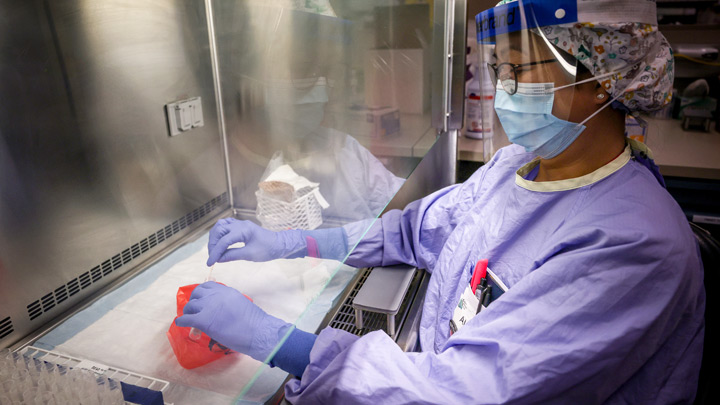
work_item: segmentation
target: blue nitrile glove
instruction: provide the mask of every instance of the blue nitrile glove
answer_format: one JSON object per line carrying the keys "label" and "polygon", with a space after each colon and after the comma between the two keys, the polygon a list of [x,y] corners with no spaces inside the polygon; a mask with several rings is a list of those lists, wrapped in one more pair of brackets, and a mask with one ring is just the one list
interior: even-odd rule
{"label": "blue nitrile glove", "polygon": [[[344,228],[333,228],[308,231],[300,230],[289,230],[277,232],[267,230],[250,221],[243,221],[232,218],[225,218],[217,222],[210,232],[208,246],[209,257],[207,263],[208,267],[218,262],[226,262],[236,260],[265,261],[282,258],[292,258],[309,256],[341,260],[347,255],[347,237]],[[227,249],[237,242],[245,242],[245,247]]]}
{"label": "blue nitrile glove", "polygon": [[[277,232],[267,230],[250,221],[243,221],[232,218],[226,218],[218,221],[210,232],[208,246],[209,257],[207,263],[209,267],[217,262],[226,262],[236,260],[245,260],[261,262],[281,258],[302,257],[306,255],[307,243],[300,230],[292,230]],[[245,247],[227,249],[231,245],[244,241]]]}
{"label": "blue nitrile glove", "polygon": [[195,288],[183,311],[184,315],[176,319],[176,325],[182,327],[195,327],[223,345],[260,361],[265,361],[271,352],[293,325],[269,315],[238,291],[232,288],[213,282],[206,282]]}

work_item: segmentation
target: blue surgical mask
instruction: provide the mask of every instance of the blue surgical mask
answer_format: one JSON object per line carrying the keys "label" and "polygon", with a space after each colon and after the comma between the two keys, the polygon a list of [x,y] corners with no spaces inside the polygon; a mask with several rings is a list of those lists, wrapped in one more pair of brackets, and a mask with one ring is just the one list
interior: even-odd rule
{"label": "blue surgical mask", "polygon": [[510,142],[523,146],[527,152],[533,152],[545,160],[555,157],[567,148],[585,129],[584,125],[563,120],[552,115],[552,110],[554,99],[553,83],[518,83],[517,92],[512,96],[500,88],[496,91],[495,108],[499,119],[508,137]]}
{"label": "blue surgical mask", "polygon": [[558,90],[601,78],[616,73],[613,72],[560,87],[554,87],[554,83],[518,83],[517,92],[511,96],[500,87],[496,90],[495,107],[498,117],[508,137],[510,142],[523,146],[527,152],[533,152],[544,159],[551,159],[565,150],[587,128],[584,124],[611,103],[607,103],[593,113],[580,123],[574,123],[560,119],[552,115],[552,110],[554,99],[554,93]]}

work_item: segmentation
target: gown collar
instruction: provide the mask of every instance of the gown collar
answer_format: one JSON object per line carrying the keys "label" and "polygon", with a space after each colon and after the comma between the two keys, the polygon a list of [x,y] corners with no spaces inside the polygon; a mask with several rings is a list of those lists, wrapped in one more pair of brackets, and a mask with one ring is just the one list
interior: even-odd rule
{"label": "gown collar", "polygon": [[545,192],[552,192],[572,190],[596,183],[612,174],[626,165],[632,156],[632,148],[639,149],[650,152],[645,145],[631,140],[620,155],[605,165],[592,172],[582,176],[574,178],[555,181],[537,182],[525,179],[528,174],[540,164],[540,157],[534,159],[517,170],[515,180],[515,184],[530,191]]}

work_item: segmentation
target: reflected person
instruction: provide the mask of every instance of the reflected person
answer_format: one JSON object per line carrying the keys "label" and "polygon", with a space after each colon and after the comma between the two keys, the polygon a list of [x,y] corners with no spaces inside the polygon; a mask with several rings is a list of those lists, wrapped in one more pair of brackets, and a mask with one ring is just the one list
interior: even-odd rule
{"label": "reflected person", "polygon": [[[245,76],[241,77],[238,114],[240,123],[239,136],[231,137],[230,143],[244,159],[238,165],[243,171],[239,177],[245,178],[253,177],[250,173],[260,173],[260,165],[267,165],[267,157],[273,156],[290,165],[295,172],[311,181],[320,184],[320,192],[330,205],[323,213],[323,217],[336,219],[342,223],[376,217],[399,189],[405,181],[386,168],[382,162],[350,135],[323,125],[327,105],[332,88],[321,70],[306,68],[290,74],[275,73],[266,75],[261,79]],[[248,165],[253,165],[254,171],[247,172]]]}

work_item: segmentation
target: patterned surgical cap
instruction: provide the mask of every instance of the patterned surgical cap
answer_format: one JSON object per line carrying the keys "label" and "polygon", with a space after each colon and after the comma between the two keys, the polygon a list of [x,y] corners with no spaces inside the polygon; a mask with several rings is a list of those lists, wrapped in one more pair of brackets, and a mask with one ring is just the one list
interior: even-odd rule
{"label": "patterned surgical cap", "polygon": [[[609,77],[604,77],[598,80],[614,100],[615,98],[631,111],[650,111],[662,108],[671,101],[674,72],[674,64],[673,53],[667,40],[658,30],[657,25],[623,21],[616,23],[602,23],[582,22],[547,26],[540,28],[549,41],[561,49],[572,55],[590,71],[593,76],[598,76],[612,72],[619,72]],[[509,3],[518,0],[503,0],[498,5]]]}

